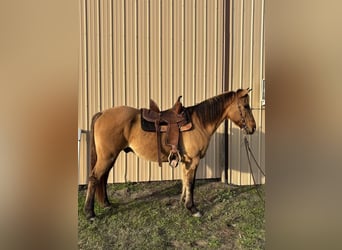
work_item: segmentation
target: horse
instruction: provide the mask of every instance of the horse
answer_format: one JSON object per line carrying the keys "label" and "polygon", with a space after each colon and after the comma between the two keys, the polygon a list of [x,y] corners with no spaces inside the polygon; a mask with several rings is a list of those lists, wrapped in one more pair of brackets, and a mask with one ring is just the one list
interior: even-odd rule
{"label": "horse", "polygon": [[[90,135],[90,163],[91,171],[89,177],[85,204],[84,210],[86,218],[91,220],[95,218],[94,206],[95,196],[100,204],[105,207],[111,207],[107,194],[107,181],[109,172],[114,165],[119,153],[123,150],[126,152],[132,151],[139,157],[149,161],[158,162],[158,154],[156,133],[144,131],[141,126],[141,113],[140,109],[127,106],[117,106],[97,113],[92,117]],[[193,216],[200,217],[201,213],[194,204],[193,195],[194,191],[197,168],[201,159],[205,156],[211,137],[224,120],[229,119],[238,126],[247,134],[253,134],[256,128],[256,124],[249,103],[249,92],[252,90],[248,88],[235,91],[228,91],[203,101],[193,106],[185,107],[190,116],[193,127],[190,131],[180,132],[180,140],[179,144],[182,167],[182,190],[180,201]],[[162,150],[160,158],[164,162],[168,162],[167,146],[162,144]],[[166,135],[162,134],[162,140]]]}

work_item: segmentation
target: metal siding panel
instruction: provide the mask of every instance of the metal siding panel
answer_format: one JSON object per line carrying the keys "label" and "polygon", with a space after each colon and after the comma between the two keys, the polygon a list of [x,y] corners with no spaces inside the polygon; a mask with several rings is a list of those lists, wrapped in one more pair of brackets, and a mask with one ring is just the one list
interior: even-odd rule
{"label": "metal siding panel", "polygon": [[262,56],[263,50],[262,52],[263,36],[262,32],[263,22],[262,5],[263,1],[257,0],[255,1],[255,5],[254,26],[253,39],[255,42],[253,48],[254,53],[253,64],[255,68],[254,72],[253,73],[253,82],[256,86],[253,90],[253,97],[252,103],[253,107],[261,107],[261,84],[263,67]]}
{"label": "metal siding panel", "polygon": [[[261,82],[263,78],[263,70],[264,66],[263,61],[263,6],[263,0],[256,0],[254,6],[255,4],[254,27],[254,33],[253,40],[256,41],[253,48],[254,52],[255,58],[253,58],[253,64],[255,69],[253,73],[253,95],[252,104],[253,108],[256,108],[253,113],[257,116],[256,120],[257,124],[256,138],[252,145],[254,147],[257,160],[264,167],[264,156],[265,150],[264,140],[265,136],[264,125],[264,110],[262,110],[261,101]],[[259,171],[256,166],[253,169],[253,173],[257,173],[256,176],[256,180],[258,184],[263,183],[265,181],[260,171]]]}
{"label": "metal siding panel", "polygon": [[[195,80],[196,68],[195,70],[196,60],[196,0],[190,0],[188,1],[184,1],[184,12],[183,16],[184,20],[184,99],[183,104],[186,106],[190,106],[194,105],[196,100],[195,95],[196,85]],[[198,174],[196,177],[198,178]]]}
{"label": "metal siding panel", "polygon": [[[253,43],[252,37],[253,27],[251,22],[253,21],[252,17],[253,11],[253,0],[244,0],[243,11],[243,15],[242,20],[243,18],[242,31],[242,74],[241,87],[243,88],[252,87],[252,82],[253,65],[252,66],[253,58],[253,52],[251,46]],[[243,147],[240,152],[240,157],[241,181],[242,185],[251,185],[251,175],[247,157],[246,158],[246,153]],[[240,137],[242,141],[242,133],[240,130]],[[249,96],[253,99],[253,93]],[[248,137],[251,139],[251,136]]]}
{"label": "metal siding panel", "polygon": [[[79,82],[78,111],[78,129],[87,129],[87,121],[88,123],[87,115],[88,112],[87,107],[87,21],[86,17],[87,13],[86,12],[87,8],[86,7],[86,1],[80,0],[80,19],[81,17],[80,26],[80,31],[81,37],[80,44],[81,42],[80,49],[80,53]],[[78,184],[86,184],[87,180],[87,154],[85,150],[86,143],[82,134],[81,135],[81,140],[79,143],[79,157],[78,180]]]}
{"label": "metal siding panel", "polygon": [[[137,5],[135,0],[126,1],[126,36],[126,83],[125,87],[127,90],[126,105],[134,107],[137,107],[138,101],[138,97],[137,66],[137,25],[136,27],[137,22],[136,9]],[[131,166],[127,168],[127,181],[132,181],[130,182],[138,181],[138,173],[139,167],[137,157],[133,154],[127,154],[127,166]]]}
{"label": "metal siding panel", "polygon": [[[232,39],[231,44],[232,47],[231,52],[231,76],[230,89],[235,90],[241,87],[242,65],[242,51],[243,19],[243,5],[244,1],[232,1],[231,15],[232,29],[231,35]],[[234,184],[241,185],[241,159],[240,155],[241,141],[240,131],[238,127],[230,121],[229,124],[229,159],[228,163],[229,167],[229,177],[230,181]]]}
{"label": "metal siding panel", "polygon": [[252,86],[253,62],[253,27],[253,0],[249,0],[247,1],[245,0],[244,8],[243,13],[243,35],[242,40],[243,44],[242,65],[243,72],[242,77],[242,83],[241,83],[243,88],[250,87]]}
{"label": "metal siding panel", "polygon": [[232,55],[231,53],[232,58],[231,67],[232,67],[231,78],[231,84],[232,90],[236,90],[235,89],[240,87],[241,86],[242,64],[242,42],[243,28],[242,30],[243,24],[243,2],[245,1],[232,1],[233,8],[232,9],[232,36],[231,34],[232,40],[232,44],[231,42],[232,50]]}
{"label": "metal siding panel", "polygon": [[[113,33],[112,31],[113,37],[112,41],[113,45],[113,50],[112,54],[113,60],[112,70],[113,74],[113,105],[118,106],[125,105],[126,101],[126,90],[125,86],[126,82],[126,64],[125,53],[126,49],[125,42],[126,38],[125,29],[125,0],[114,0],[112,8],[113,24],[112,23]],[[113,182],[125,182],[127,173],[126,154],[122,152],[119,154],[112,172],[113,174]]]}
{"label": "metal siding panel", "polygon": [[[169,108],[180,94],[183,94],[183,105],[188,106],[220,93],[222,89],[223,64],[223,0],[210,1],[204,0],[197,1],[173,0],[164,1],[156,0],[139,1],[135,0],[91,1],[81,2],[81,7],[84,13],[81,26],[84,49],[83,67],[79,70],[82,86],[79,90],[82,94],[79,103],[81,112],[79,122],[88,127],[88,122],[96,111],[112,106],[127,105],[135,107],[147,106],[150,96],[164,109]],[[259,10],[263,8],[263,1],[255,0],[250,2],[232,1],[232,38],[230,78],[231,90],[242,86],[242,78],[255,88],[260,85],[254,71],[263,72],[263,67],[257,64],[258,54],[262,54],[262,45],[250,40],[262,41],[262,36],[257,37],[261,26]],[[144,162],[132,154],[126,155],[122,152],[118,158],[114,170],[110,175],[109,181],[113,182],[177,179],[181,178],[180,167],[174,170],[165,165],[160,169],[156,163]],[[220,151],[223,146],[223,126],[221,126],[211,140],[206,157],[199,168],[197,178],[220,177],[221,173],[220,166],[224,160]],[[229,166],[237,171],[234,178],[241,184],[240,165],[244,161],[239,148],[241,137],[239,130],[230,124],[230,135]],[[264,134],[260,131],[258,136],[251,139],[252,146],[260,144],[258,156],[263,162],[264,144]],[[261,111],[256,115],[260,129],[264,129],[264,116]],[[252,101],[259,99],[260,93],[254,91]],[[242,176],[244,182],[251,178]],[[259,60],[259,64],[263,64],[263,60]],[[88,117],[81,118],[88,113]],[[87,87],[89,82],[89,94]],[[85,154],[83,148],[81,154]]]}
{"label": "metal siding panel", "polygon": [[103,110],[112,107],[113,100],[112,99],[112,80],[111,67],[112,69],[111,61],[112,57],[111,48],[112,41],[111,36],[111,8],[109,0],[105,0],[100,2],[100,48],[101,46],[100,54],[100,58],[101,58],[100,62],[101,68],[100,66],[101,78],[101,109]]}
{"label": "metal siding panel", "polygon": [[[217,1],[206,1],[206,18],[205,22],[206,28],[205,27],[206,32],[205,36],[206,36],[205,54],[206,62],[205,77],[206,87],[205,85],[206,98],[213,96],[217,94],[217,56],[218,58],[217,51]],[[215,170],[217,164],[216,160],[218,156],[217,139],[220,133],[215,133],[212,137],[207,152],[205,159],[205,174],[206,178],[212,178],[216,176]]]}
{"label": "metal siding panel", "polygon": [[[150,22],[150,47],[152,48],[150,51],[150,66],[151,70],[150,79],[150,86],[151,84],[150,94],[151,98],[158,103],[162,102],[161,101],[161,66],[162,68],[161,61],[161,4],[160,0],[150,0],[150,16],[149,14]],[[151,165],[150,180],[153,181],[161,180],[162,170],[156,162],[152,162]]]}
{"label": "metal siding panel", "polygon": [[195,51],[196,47],[196,38],[195,34],[196,30],[196,25],[195,21],[196,13],[195,14],[196,6],[196,1],[192,0],[190,0],[185,2],[185,55],[184,63],[185,71],[184,69],[185,75],[185,92],[184,105],[187,106],[193,105],[195,102],[195,67],[196,55]]}
{"label": "metal siding panel", "polygon": [[[113,39],[112,41],[113,36],[112,32],[113,28],[112,26],[113,22],[112,9],[112,3],[110,0],[106,0],[100,3],[100,17],[101,23],[100,21],[101,32],[100,30],[101,38],[101,74],[101,102],[102,110],[110,108],[114,105],[114,98],[113,94],[114,90],[113,81]],[[114,172],[114,168],[112,168],[108,176],[108,182],[111,183],[115,181]]]}
{"label": "metal siding panel", "polygon": [[183,16],[184,10],[184,4],[183,0],[174,0],[173,3],[172,20],[173,18],[173,27],[172,31],[173,35],[173,75],[173,101],[180,95],[184,95],[184,14]]}
{"label": "metal siding panel", "polygon": [[[262,9],[263,1],[254,0],[246,1],[232,1],[232,7],[231,20],[232,24],[231,29],[232,38],[231,43],[231,70],[230,85],[232,89],[251,87],[254,89],[251,93],[251,106],[254,108],[253,113],[257,123],[257,130],[254,135],[249,136],[250,144],[253,151],[256,156],[258,161],[261,161],[264,154],[264,133],[262,125],[263,120],[260,102],[260,95],[261,73],[263,70],[263,64],[260,48],[262,48],[263,39],[263,35],[261,31],[263,20]],[[242,143],[242,133],[237,127],[230,122],[229,125],[229,180],[232,184],[243,185],[248,185],[253,184],[252,176],[249,168],[245,150]],[[257,184],[263,181],[255,165],[252,169],[256,176]]]}
{"label": "metal siding panel", "polygon": [[[222,93],[224,90],[223,74],[224,72],[223,68],[224,62],[223,32],[224,26],[224,0],[217,0],[217,12],[216,16],[217,20],[217,33],[216,31],[217,39],[217,51],[216,76],[217,94]],[[221,124],[217,131],[216,140],[216,148],[215,150],[217,155],[216,160],[215,166],[216,166],[214,170],[215,174],[214,176],[218,178],[224,176],[225,166],[225,145],[224,124]],[[228,70],[230,69],[225,69]]]}
{"label": "metal siding panel", "polygon": [[87,129],[88,125],[87,124],[88,121],[87,116],[87,83],[88,85],[87,78],[87,30],[86,7],[86,1],[80,0],[80,6],[81,10],[80,13],[81,17],[80,28],[81,32],[80,61],[80,66],[79,71],[80,77],[78,103],[78,127],[83,129]]}
{"label": "metal siding panel", "polygon": [[89,106],[88,120],[91,121],[92,116],[97,112],[101,110],[100,103],[100,90],[99,67],[99,29],[98,31],[99,25],[99,14],[97,2],[92,1],[88,1],[89,3],[88,14],[90,17],[88,20],[88,35],[89,33],[88,48],[89,53],[88,62],[88,80],[89,84],[88,97],[88,108]]}
{"label": "metal siding panel", "polygon": [[[172,8],[172,0],[166,0],[161,2],[161,63],[161,96],[162,98],[160,103],[159,103],[161,110],[168,109],[172,104],[172,52],[172,13],[171,15]],[[163,163],[161,175],[161,180],[169,180],[172,174],[172,170],[169,168],[167,163]]]}
{"label": "metal siding panel", "polygon": [[[195,20],[196,18],[195,25],[196,29],[195,30],[195,42],[196,40],[195,53],[196,57],[195,64],[195,87],[194,85],[195,93],[195,103],[198,103],[206,99],[205,89],[206,83],[206,55],[205,51],[206,45],[206,4],[205,0],[196,0]],[[199,179],[203,179],[206,178],[206,171],[205,167],[206,157],[200,161],[198,168],[196,177]]]}
{"label": "metal siding panel", "polygon": [[[148,5],[148,1],[138,1],[137,12],[138,17],[137,21],[138,41],[138,82],[139,90],[138,97],[139,95],[138,106],[139,108],[144,107],[148,107],[150,95],[149,94],[150,91],[149,86],[149,38]],[[138,159],[139,163],[139,175],[138,177],[139,181],[149,181],[149,169],[150,165],[149,162],[142,159]]]}
{"label": "metal siding panel", "polygon": [[[172,100],[175,101],[178,96],[183,95],[182,102],[184,105],[184,100],[187,96],[184,96],[184,40],[184,0],[174,0],[173,3],[172,20],[173,18],[173,27],[172,31],[173,35],[173,78],[173,96]],[[177,179],[182,179],[181,166],[175,169],[172,169],[172,179],[178,180]]]}

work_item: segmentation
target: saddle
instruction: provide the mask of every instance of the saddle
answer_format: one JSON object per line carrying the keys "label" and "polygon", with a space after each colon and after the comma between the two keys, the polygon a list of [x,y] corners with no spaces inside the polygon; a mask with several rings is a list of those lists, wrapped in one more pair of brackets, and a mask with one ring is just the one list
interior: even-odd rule
{"label": "saddle", "polygon": [[180,100],[182,96],[179,96],[176,102],[172,108],[161,112],[158,106],[151,98],[150,103],[150,109],[141,109],[141,113],[142,129],[146,131],[155,132],[157,136],[158,158],[159,166],[162,167],[161,154],[161,133],[166,133],[166,138],[165,145],[170,146],[170,152],[168,158],[169,165],[174,168],[178,166],[179,161],[181,160],[181,156],[179,152],[178,146],[179,142],[180,132],[188,131],[191,130],[192,126],[191,120],[186,108],[182,106]]}

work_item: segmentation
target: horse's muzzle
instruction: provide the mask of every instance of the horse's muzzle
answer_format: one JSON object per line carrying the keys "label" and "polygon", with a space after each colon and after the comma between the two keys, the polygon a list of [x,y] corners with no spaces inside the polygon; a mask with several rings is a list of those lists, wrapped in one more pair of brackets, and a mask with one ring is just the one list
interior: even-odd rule
{"label": "horse's muzzle", "polygon": [[250,135],[254,133],[256,129],[256,127],[255,126],[251,127],[247,127],[247,126],[244,128],[242,129],[244,130],[246,134],[250,134]]}

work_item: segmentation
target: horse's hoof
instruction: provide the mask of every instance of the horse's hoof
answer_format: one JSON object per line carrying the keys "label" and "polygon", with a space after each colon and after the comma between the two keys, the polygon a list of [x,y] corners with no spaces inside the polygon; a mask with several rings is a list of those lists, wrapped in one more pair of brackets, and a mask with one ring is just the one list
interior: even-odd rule
{"label": "horse's hoof", "polygon": [[86,219],[90,221],[94,221],[95,217],[95,213],[90,211],[91,212],[86,211],[85,214]]}
{"label": "horse's hoof", "polygon": [[103,206],[104,209],[107,210],[111,209],[112,208],[112,204],[110,203],[105,203]]}
{"label": "horse's hoof", "polygon": [[112,206],[105,206],[104,209],[106,211],[111,210]]}
{"label": "horse's hoof", "polygon": [[197,213],[192,214],[193,217],[198,217],[198,218],[202,216],[201,212],[199,211],[195,212]]}
{"label": "horse's hoof", "polygon": [[95,215],[86,215],[86,219],[90,222],[96,221],[95,220]]}

